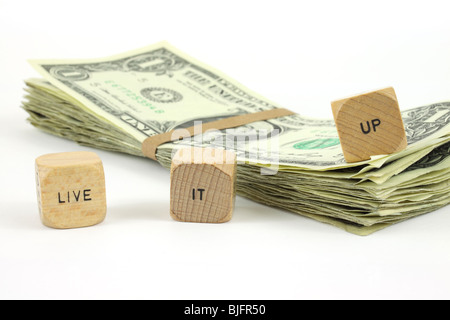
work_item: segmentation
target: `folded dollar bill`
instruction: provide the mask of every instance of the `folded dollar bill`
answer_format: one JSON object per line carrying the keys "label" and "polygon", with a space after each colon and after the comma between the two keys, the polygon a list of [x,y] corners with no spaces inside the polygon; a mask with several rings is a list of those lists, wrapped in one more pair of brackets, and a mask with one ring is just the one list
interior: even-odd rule
{"label": "folded dollar bill", "polygon": [[[408,148],[398,153],[373,157],[369,160],[352,164],[345,162],[333,119],[309,119],[297,114],[251,123],[238,127],[207,132],[189,139],[177,140],[159,145],[155,158],[164,167],[169,168],[174,150],[187,146],[226,148],[236,151],[238,158],[237,193],[242,196],[267,205],[283,209],[333,225],[359,235],[366,235],[398,222],[441,208],[449,203],[450,153],[450,101],[403,110],[402,115],[408,140]],[[106,58],[86,60],[31,60],[31,64],[43,77],[25,80],[27,95],[21,106],[29,113],[29,120],[32,125],[49,133],[75,141],[82,145],[144,157],[142,145],[147,138],[173,130],[240,115],[275,109],[281,106],[252,91],[226,75],[183,53],[165,41],[145,48]]]}

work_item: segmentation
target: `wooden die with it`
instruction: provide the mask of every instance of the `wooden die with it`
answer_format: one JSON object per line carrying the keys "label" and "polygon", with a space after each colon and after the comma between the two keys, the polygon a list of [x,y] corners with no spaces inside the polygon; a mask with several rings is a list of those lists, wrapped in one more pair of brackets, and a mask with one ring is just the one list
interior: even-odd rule
{"label": "wooden die with it", "polygon": [[236,156],[234,152],[220,149],[204,148],[185,148],[177,151],[172,160],[171,171],[170,204],[170,215],[174,220],[186,222],[215,223],[220,223],[229,221],[232,217],[235,199],[236,177]]}

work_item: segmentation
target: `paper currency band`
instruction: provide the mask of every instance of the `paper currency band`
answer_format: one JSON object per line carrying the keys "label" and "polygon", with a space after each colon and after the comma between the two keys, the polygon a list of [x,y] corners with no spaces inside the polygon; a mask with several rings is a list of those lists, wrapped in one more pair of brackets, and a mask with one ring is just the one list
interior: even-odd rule
{"label": "paper currency band", "polygon": [[156,160],[156,151],[159,146],[165,143],[178,140],[182,138],[192,137],[197,134],[203,133],[209,130],[219,130],[232,128],[248,124],[254,122],[273,119],[280,117],[296,114],[289,110],[282,108],[278,108],[269,110],[241,115],[227,118],[202,124],[198,126],[193,126],[181,129],[177,129],[164,133],[152,136],[144,140],[142,147],[143,154],[147,157]]}

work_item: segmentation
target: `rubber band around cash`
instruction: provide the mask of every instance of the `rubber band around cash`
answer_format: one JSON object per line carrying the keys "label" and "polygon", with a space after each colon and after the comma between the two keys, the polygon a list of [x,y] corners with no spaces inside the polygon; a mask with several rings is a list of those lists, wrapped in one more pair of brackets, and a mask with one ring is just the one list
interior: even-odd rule
{"label": "rubber band around cash", "polygon": [[296,114],[288,109],[280,108],[241,115],[230,117],[215,121],[204,123],[200,125],[179,129],[175,129],[171,131],[149,137],[145,139],[142,145],[142,151],[145,156],[157,161],[156,156],[157,148],[161,145],[165,143],[179,140],[181,138],[191,137],[195,135],[203,133],[209,130],[219,130],[233,128],[255,122],[273,119],[285,116]]}

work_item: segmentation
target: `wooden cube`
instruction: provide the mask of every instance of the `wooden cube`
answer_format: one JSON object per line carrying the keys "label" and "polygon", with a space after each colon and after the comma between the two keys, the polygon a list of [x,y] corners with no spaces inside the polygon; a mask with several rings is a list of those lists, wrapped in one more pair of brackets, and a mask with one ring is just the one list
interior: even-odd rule
{"label": "wooden cube", "polygon": [[178,150],[172,160],[171,171],[170,206],[170,214],[172,218],[178,221],[208,223],[220,223],[229,221],[232,217],[235,199],[236,177],[236,156],[234,152],[220,149],[204,148],[187,148]]}
{"label": "wooden cube", "polygon": [[332,102],[331,105],[343,152],[346,161],[350,163],[366,160],[370,160],[371,156],[391,154],[402,150],[407,147],[407,139],[404,126],[395,92],[393,88],[387,88],[362,94]]}
{"label": "wooden cube", "polygon": [[97,224],[103,221],[106,215],[106,205],[105,180],[103,167],[101,159],[94,153],[90,152],[66,152],[64,153],[48,154],[37,158],[35,163],[36,169],[36,179],[39,210],[42,223],[49,227],[64,229],[71,228],[85,227]]}

